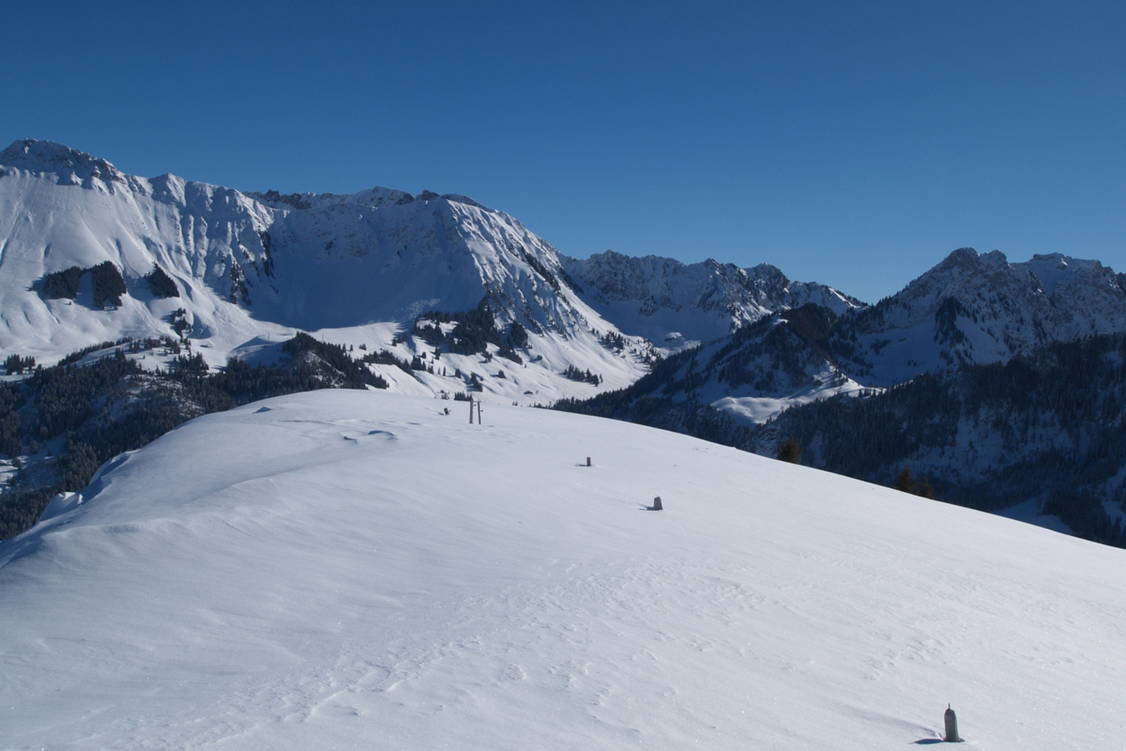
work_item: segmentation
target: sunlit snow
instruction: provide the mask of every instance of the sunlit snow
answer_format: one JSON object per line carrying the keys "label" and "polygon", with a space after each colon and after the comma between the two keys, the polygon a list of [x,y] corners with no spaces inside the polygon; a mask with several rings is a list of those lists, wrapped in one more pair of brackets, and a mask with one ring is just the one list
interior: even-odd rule
{"label": "sunlit snow", "polygon": [[[1121,700],[1126,672],[1126,553],[1049,531],[650,428],[570,414],[486,405],[483,425],[470,425],[466,404],[376,392],[323,391],[283,397],[200,418],[109,464],[61,513],[0,548],[0,742],[4,748],[471,749],[903,749],[938,740],[947,703],[953,704],[969,747],[987,749],[1113,749],[1123,736]],[[658,495],[665,511],[646,511]]]}

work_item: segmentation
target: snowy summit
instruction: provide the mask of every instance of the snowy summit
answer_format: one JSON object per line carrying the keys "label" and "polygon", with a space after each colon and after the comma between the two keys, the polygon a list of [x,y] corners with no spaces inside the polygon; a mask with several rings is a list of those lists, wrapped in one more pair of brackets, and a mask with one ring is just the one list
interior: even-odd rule
{"label": "snowy summit", "polygon": [[[478,749],[903,749],[938,741],[948,702],[970,747],[995,750],[1108,748],[1122,736],[1120,676],[1126,671],[1126,591],[1120,575],[1123,552],[1034,527],[637,425],[540,410],[487,405],[483,425],[469,425],[466,405],[378,392],[321,391],[273,399],[200,418],[105,466],[88,489],[32,530],[0,547],[0,728],[7,748]],[[647,511],[659,495],[665,510]]]}

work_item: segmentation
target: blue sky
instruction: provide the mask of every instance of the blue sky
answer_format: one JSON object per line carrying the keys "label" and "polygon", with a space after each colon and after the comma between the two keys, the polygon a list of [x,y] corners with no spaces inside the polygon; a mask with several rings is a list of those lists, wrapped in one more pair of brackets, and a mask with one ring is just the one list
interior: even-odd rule
{"label": "blue sky", "polygon": [[33,137],[62,141],[144,176],[166,172],[245,189],[348,192],[375,185],[465,193],[514,215],[566,253],[582,256],[608,248],[627,253],[777,265],[793,278],[828,282],[869,301],[891,293],[959,246],[1003,250],[1013,261],[1052,250],[1126,267],[1126,4],[1043,2],[539,3],[316,3],[275,1],[267,3],[52,3],[4,10],[0,64],[0,140]]}

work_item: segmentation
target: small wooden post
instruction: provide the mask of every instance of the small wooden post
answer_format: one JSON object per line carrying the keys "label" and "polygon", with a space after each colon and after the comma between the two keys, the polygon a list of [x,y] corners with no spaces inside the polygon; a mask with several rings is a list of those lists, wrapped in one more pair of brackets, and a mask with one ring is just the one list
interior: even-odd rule
{"label": "small wooden post", "polygon": [[473,398],[474,397],[470,396],[469,401],[469,423],[473,425],[474,419],[474,405]]}
{"label": "small wooden post", "polygon": [[962,739],[958,736],[957,719],[955,713],[948,703],[948,707],[944,714],[945,728],[945,736],[944,740],[947,742],[961,742]]}
{"label": "small wooden post", "polygon": [[592,467],[591,458],[590,456],[586,457],[586,466],[588,467]]}
{"label": "small wooden post", "polygon": [[662,499],[658,496],[654,498],[652,509],[653,510],[659,511],[663,510]]}

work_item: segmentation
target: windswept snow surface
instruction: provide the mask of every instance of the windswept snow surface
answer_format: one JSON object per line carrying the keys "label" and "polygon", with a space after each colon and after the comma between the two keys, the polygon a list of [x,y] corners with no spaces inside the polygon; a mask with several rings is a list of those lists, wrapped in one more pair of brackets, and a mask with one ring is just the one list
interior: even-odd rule
{"label": "windswept snow surface", "polygon": [[[1126,672],[1126,553],[1026,525],[641,426],[543,410],[485,406],[485,426],[469,425],[466,405],[377,392],[325,391],[283,397],[200,418],[107,465],[77,503],[0,549],[0,746],[9,748],[468,749],[881,749],[936,741],[947,702],[954,704],[968,747],[988,749],[1099,749],[1116,747],[1125,735],[1121,704]],[[659,494],[664,512],[643,510]]]}

